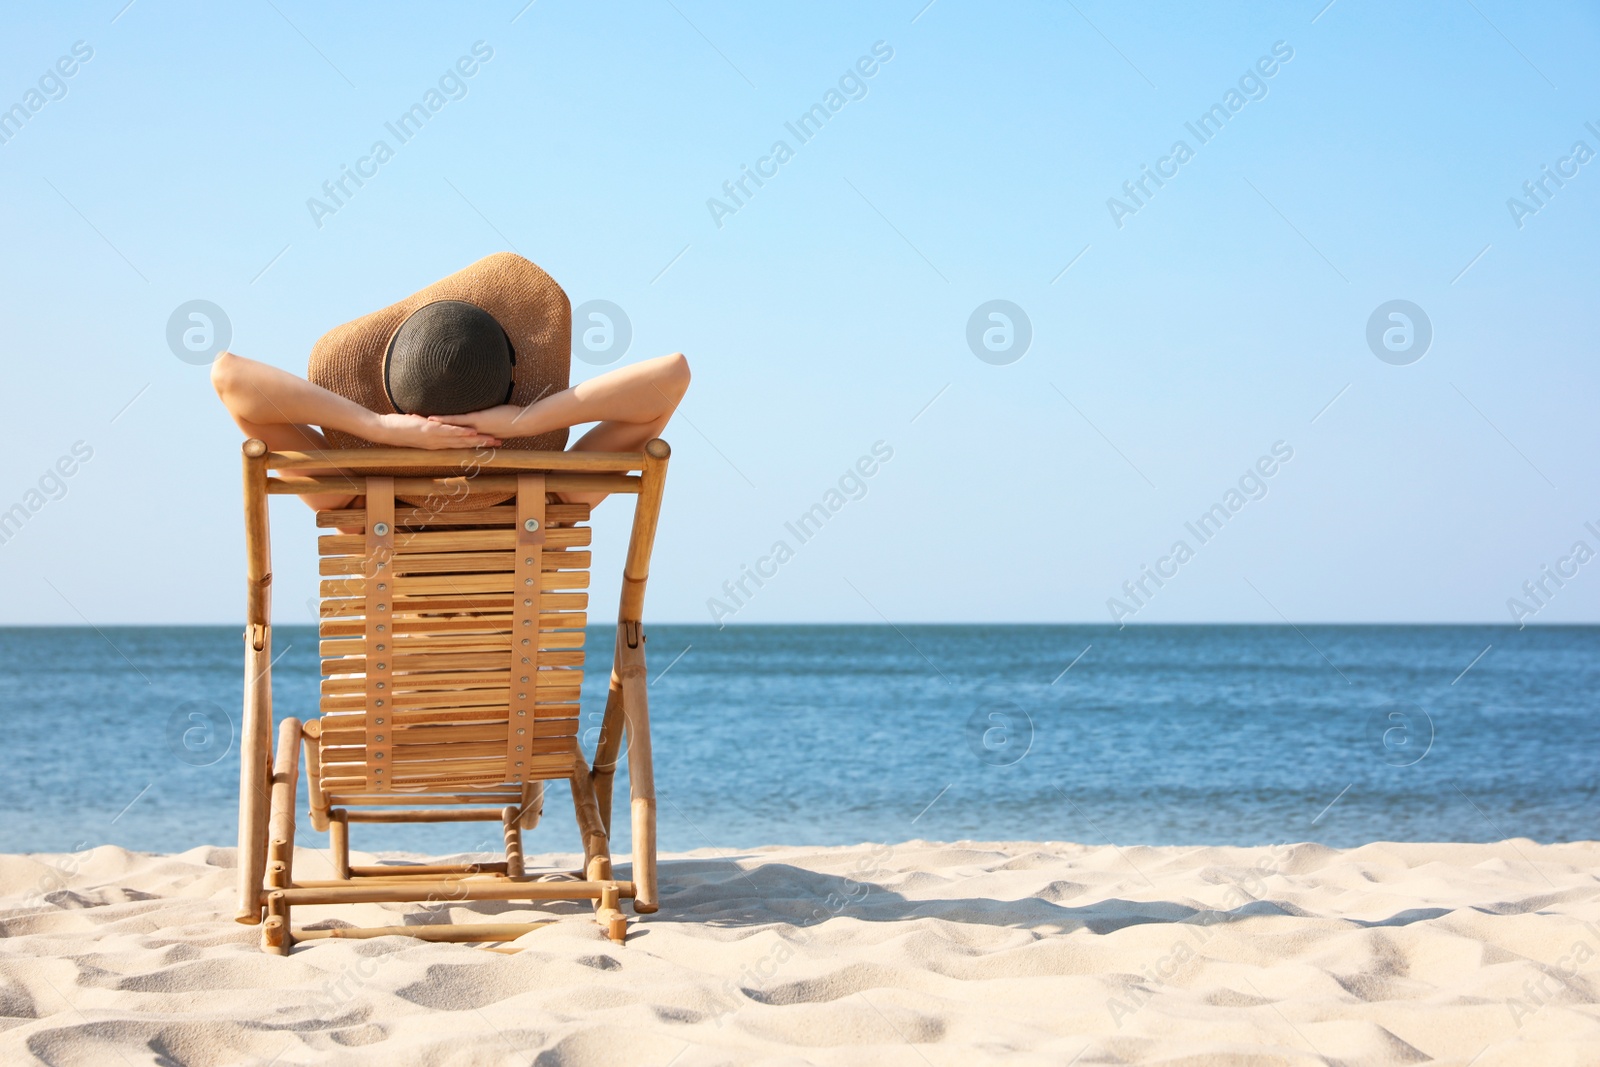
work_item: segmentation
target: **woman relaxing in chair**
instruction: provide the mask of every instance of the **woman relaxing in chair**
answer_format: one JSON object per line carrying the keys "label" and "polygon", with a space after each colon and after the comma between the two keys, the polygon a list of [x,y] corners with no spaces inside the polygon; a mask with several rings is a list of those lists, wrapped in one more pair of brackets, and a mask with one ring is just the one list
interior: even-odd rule
{"label": "woman relaxing in chair", "polygon": [[[691,375],[681,352],[626,366],[566,389],[569,336],[565,295],[543,271],[522,257],[504,253],[489,257],[395,305],[329,332],[313,348],[307,380],[277,368],[225,351],[212,363],[211,380],[223,403],[243,432],[282,452],[379,445],[431,449],[488,447],[561,449],[569,427],[596,422],[572,447],[576,451],[637,451],[662,432],[686,392]],[[318,510],[350,506],[352,496],[322,493],[301,498]],[[606,493],[564,493],[569,503],[597,503]]]}

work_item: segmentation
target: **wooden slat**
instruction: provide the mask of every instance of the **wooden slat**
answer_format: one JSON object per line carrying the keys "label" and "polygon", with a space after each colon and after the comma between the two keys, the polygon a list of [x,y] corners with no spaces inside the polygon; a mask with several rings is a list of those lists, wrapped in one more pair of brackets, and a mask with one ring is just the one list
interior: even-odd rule
{"label": "wooden slat", "polygon": [[[393,681],[396,690],[409,690],[496,687],[505,688],[510,685],[511,677],[509,670],[473,672],[443,672],[395,674]],[[363,679],[358,676],[324,678],[321,682],[321,692],[325,695],[364,692]]]}
{"label": "wooden slat", "polygon": [[[440,784],[457,783],[468,780],[490,783],[507,782],[503,751],[492,759],[480,760],[439,760],[411,763],[395,770],[395,781],[400,784],[429,784],[430,780]],[[530,754],[526,760],[525,774],[530,778],[541,776],[566,776],[574,763],[570,754]]]}
{"label": "wooden slat", "polygon": [[[501,723],[488,728],[495,732],[491,740],[452,739],[444,741],[396,741],[393,747],[393,759],[397,765],[393,773],[400,774],[399,765],[405,761],[464,759],[503,759],[505,755],[505,726]],[[548,723],[539,723],[536,731],[523,736],[533,755],[550,755],[569,751],[576,728],[576,720],[554,720]],[[366,758],[366,748],[363,744],[339,745],[328,754],[338,759],[329,766],[339,767],[362,763]],[[408,738],[409,734],[396,735],[402,739]],[[433,729],[445,730],[450,728],[438,727]]]}
{"label": "wooden slat", "polygon": [[492,804],[515,803],[520,802],[520,790],[484,790],[457,794],[404,793],[398,792],[372,795],[348,794],[329,794],[339,806],[397,806],[417,802],[431,805],[446,804]]}
{"label": "wooden slat", "polygon": [[[394,577],[394,596],[409,597],[432,595],[471,595],[522,592],[526,579],[519,581],[509,572]],[[540,571],[538,585],[539,591],[556,591],[584,589],[590,585],[590,574],[585,570]],[[319,585],[323,597],[352,597],[363,588],[363,578],[324,578]]]}
{"label": "wooden slat", "polygon": [[[516,552],[452,552],[448,553],[398,553],[392,561],[392,570],[398,574],[457,573],[512,571],[516,563]],[[545,552],[541,568],[546,571],[585,570],[591,566],[591,554],[588,550],[573,550]],[[319,575],[334,576],[362,573],[361,557],[345,556],[327,556],[319,560]]]}
{"label": "wooden slat", "polygon": [[[514,551],[516,546],[515,532],[510,527],[499,529],[477,530],[449,530],[402,533],[396,537],[396,552],[413,552]],[[363,535],[334,534],[318,537],[319,556],[360,555],[364,550],[365,540]],[[581,548],[589,546],[592,536],[592,528],[585,526],[551,528],[548,532],[547,544],[554,548]]]}
{"label": "wooden slat", "polygon": [[[420,669],[436,669],[440,671],[482,668],[504,668],[505,656],[492,653],[423,654],[413,655],[401,653],[394,658],[393,669],[401,672],[416,671]],[[540,657],[540,662],[552,666],[583,666],[586,654],[582,651],[542,651]],[[346,658],[324,661],[324,673],[347,673],[359,675],[365,668],[365,656],[355,656]]]}
{"label": "wooden slat", "polygon": [[[515,493],[515,476],[499,475],[480,475],[474,478],[454,477],[440,478],[395,476],[395,491],[398,495],[427,500],[437,499],[442,510],[469,493],[492,496],[503,500]],[[561,473],[547,474],[548,488],[554,492],[593,492],[635,494],[640,491],[641,480],[638,475],[599,473]],[[351,479],[344,476],[317,476],[279,475],[267,479],[266,490],[269,495],[300,495],[327,492],[350,494]]]}
{"label": "wooden slat", "polygon": [[[503,715],[487,723],[467,722],[446,724],[396,725],[394,732],[394,741],[396,745],[454,743],[460,741],[488,741],[504,739]],[[324,745],[331,747],[344,747],[359,746],[365,743],[365,731],[359,728],[323,731]],[[534,735],[544,737],[566,736],[571,730],[560,724],[565,720],[552,720],[538,719],[534,725]]]}
{"label": "wooden slat", "polygon": [[[399,639],[415,641],[433,636],[460,636],[505,634],[510,631],[511,616],[507,614],[474,613],[455,615],[432,615],[420,616],[402,612],[390,625],[390,631]],[[324,619],[319,628],[319,635],[323,638],[349,637],[361,633],[363,620],[359,618]],[[571,624],[561,625],[546,624],[543,617],[539,617],[538,633],[577,632],[580,628]]]}
{"label": "wooden slat", "polygon": [[[487,707],[506,708],[511,702],[509,689],[474,689],[426,690],[411,693],[397,686],[387,689],[386,707],[402,711],[425,709],[439,709]],[[531,692],[536,695],[533,700],[545,703],[569,703],[579,700],[581,690],[578,682],[545,682],[541,679],[531,690],[526,686],[519,686],[519,692]],[[351,711],[374,707],[372,700],[364,693],[323,695],[320,699],[321,711]],[[518,707],[524,704],[530,701],[518,701]]]}
{"label": "wooden slat", "polygon": [[625,472],[643,470],[646,464],[645,452],[560,451],[515,449],[498,449],[486,452],[476,449],[443,449],[424,452],[403,448],[374,447],[358,449],[303,451],[273,451],[266,456],[266,467],[276,471],[297,471],[331,467],[344,468],[354,473],[381,472],[383,468],[424,469],[436,470],[440,475],[469,475],[481,470],[544,472],[548,471]]}
{"label": "wooden slat", "polygon": [[[510,651],[512,638],[508,632],[495,635],[432,635],[424,637],[411,637],[403,634],[396,640],[392,651],[398,653],[449,652],[477,652]],[[535,646],[540,650],[583,648],[585,635],[584,631],[539,631]],[[345,638],[334,638],[320,641],[319,653],[327,659],[364,653],[361,641]],[[345,673],[335,667],[328,673]]]}
{"label": "wooden slat", "polygon": [[[507,718],[506,709],[502,708],[485,714],[484,709],[402,710],[395,717],[396,723],[404,725],[431,724],[491,719],[502,722]],[[535,705],[537,717],[542,720],[577,720],[579,713],[579,703],[551,703]]]}
{"label": "wooden slat", "polygon": [[[403,613],[391,623],[391,631],[398,636],[456,635],[505,633],[509,631],[510,614],[449,617],[413,617]],[[319,625],[319,635],[323,638],[347,637],[362,632],[363,622],[362,618],[326,619]]]}
{"label": "wooden slat", "polygon": [[398,773],[403,773],[406,762],[420,760],[504,759],[506,750],[502,732],[501,739],[485,742],[455,741],[444,743],[396,745],[393,752]]}
{"label": "wooden slat", "polygon": [[[402,529],[412,526],[483,526],[508,525],[515,517],[514,507],[508,504],[482,508],[438,511],[422,508],[396,508],[396,522]],[[364,527],[367,521],[365,509],[351,508],[319,511],[316,516],[316,525],[321,528]],[[592,508],[586,504],[547,504],[547,520],[554,525],[588,522]]]}
{"label": "wooden slat", "polygon": [[[509,612],[509,600],[505,597],[483,597],[465,598],[443,597],[401,597],[395,603],[395,612],[407,616],[456,617]],[[539,615],[540,629],[581,628],[587,624],[586,613],[565,608],[558,608],[548,603],[553,596],[545,596],[546,610]],[[320,602],[319,617],[323,619],[360,616],[365,607],[363,601],[355,598],[324,599]],[[494,609],[476,606],[486,601],[493,602]],[[561,594],[565,596],[587,596],[587,594]]]}
{"label": "wooden slat", "polygon": [[405,883],[370,884],[363,880],[318,887],[295,887],[268,891],[270,903],[282,907],[328,904],[374,903],[422,901],[599,899],[615,888],[620,897],[633,897],[633,882],[617,880],[595,881],[543,881],[528,877],[523,880],[462,878],[420,879]]}

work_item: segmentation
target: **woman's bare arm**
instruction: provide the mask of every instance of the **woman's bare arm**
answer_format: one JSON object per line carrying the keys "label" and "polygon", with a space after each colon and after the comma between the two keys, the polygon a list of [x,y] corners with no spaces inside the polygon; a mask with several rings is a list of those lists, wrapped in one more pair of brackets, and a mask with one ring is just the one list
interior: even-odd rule
{"label": "woman's bare arm", "polygon": [[273,366],[225,352],[212,363],[211,380],[226,409],[240,424],[297,426],[339,430],[378,444],[433,449],[499,445],[496,437],[464,425],[452,425],[413,415],[375,413],[356,403]]}
{"label": "woman's bare arm", "polygon": [[[211,367],[211,381],[231,416],[246,435],[264,441],[271,449],[281,451],[320,451],[330,447],[319,428],[339,430],[381,444],[438,449],[500,444],[496,438],[465,427],[450,426],[412,415],[380,415],[283,370],[224,351]],[[302,496],[302,500],[316,510],[348,507],[356,498],[353,493],[319,493]],[[331,468],[305,471],[309,474],[338,475],[343,472]]]}
{"label": "woman's bare arm", "polygon": [[[437,421],[444,421],[501,437],[525,437],[589,422],[599,423],[570,447],[574,451],[636,451],[662,433],[690,384],[689,362],[680,352],[619,368],[525,406],[504,405],[476,413],[435,417]],[[607,494],[567,492],[561,495],[567,502],[597,504]]]}
{"label": "woman's bare arm", "polygon": [[[502,437],[526,437],[589,422],[635,427],[664,426],[688,389],[690,378],[688,362],[680,352],[619,368],[539,400],[527,406],[504,405],[464,415],[436,416],[435,420]],[[650,438],[644,436],[639,446]]]}

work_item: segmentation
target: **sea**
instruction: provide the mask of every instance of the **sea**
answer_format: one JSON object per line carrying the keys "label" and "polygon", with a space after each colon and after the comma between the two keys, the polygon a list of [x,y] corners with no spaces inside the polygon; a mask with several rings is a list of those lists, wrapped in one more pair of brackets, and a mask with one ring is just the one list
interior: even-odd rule
{"label": "sea", "polygon": [[[1315,840],[1339,848],[1375,841],[1565,841],[1596,838],[1600,787],[1600,627],[1383,625],[1226,626],[900,625],[650,626],[647,645],[661,849],[732,853],[764,845],[837,845],[914,840],[1067,841],[1095,845],[1258,845]],[[0,629],[0,852],[70,852],[105,844],[161,853],[236,842],[242,643],[237,627],[109,627]],[[352,827],[354,849],[443,855],[495,849],[497,827],[462,825]],[[319,660],[312,626],[275,629],[275,714],[315,716]],[[588,750],[598,733],[614,630],[592,629],[580,727]],[[526,842],[529,853],[576,853],[579,844],[566,787],[551,785],[545,820]],[[627,775],[620,774],[614,852],[627,854]],[[327,843],[302,821],[299,844]]]}

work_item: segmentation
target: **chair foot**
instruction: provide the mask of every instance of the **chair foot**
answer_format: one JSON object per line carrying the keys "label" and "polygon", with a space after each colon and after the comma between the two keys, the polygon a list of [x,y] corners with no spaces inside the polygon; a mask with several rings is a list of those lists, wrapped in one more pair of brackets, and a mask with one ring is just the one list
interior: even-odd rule
{"label": "chair foot", "polygon": [[612,941],[619,944],[624,943],[626,938],[627,923],[626,918],[619,909],[620,895],[618,888],[613,885],[603,889],[597,904],[596,919]]}
{"label": "chair foot", "polygon": [[285,913],[269,915],[262,924],[261,933],[261,945],[263,952],[283,956],[289,955],[293,940],[290,928],[286,908]]}

